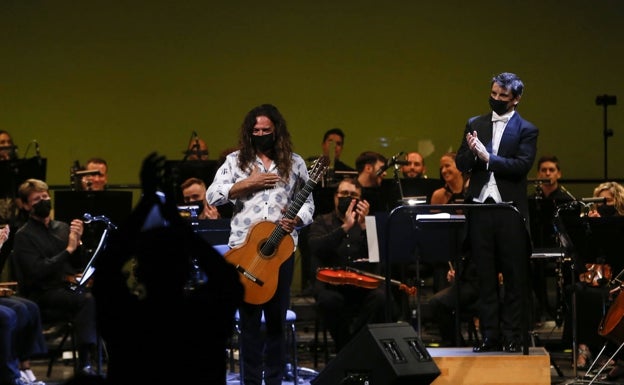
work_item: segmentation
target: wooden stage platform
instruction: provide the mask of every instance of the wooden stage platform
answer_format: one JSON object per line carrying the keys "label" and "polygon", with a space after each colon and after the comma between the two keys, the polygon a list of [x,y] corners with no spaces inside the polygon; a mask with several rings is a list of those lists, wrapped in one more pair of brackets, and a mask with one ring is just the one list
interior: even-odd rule
{"label": "wooden stage platform", "polygon": [[442,373],[430,384],[435,385],[544,385],[551,383],[551,374],[550,357],[547,351],[542,347],[534,347],[529,349],[529,354],[496,352],[488,353],[474,353],[471,348],[428,348],[427,350]]}

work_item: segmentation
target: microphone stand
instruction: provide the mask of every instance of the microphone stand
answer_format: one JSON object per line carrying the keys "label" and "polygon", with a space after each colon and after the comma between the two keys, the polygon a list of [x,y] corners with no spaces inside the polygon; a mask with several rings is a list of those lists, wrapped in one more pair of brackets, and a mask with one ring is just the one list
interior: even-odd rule
{"label": "microphone stand", "polygon": [[607,146],[608,138],[613,136],[614,134],[613,130],[607,127],[607,107],[610,105],[616,105],[617,101],[617,97],[614,95],[600,95],[596,97],[596,105],[603,105],[603,130],[604,152],[604,179],[607,180],[608,178],[607,166],[608,154]]}
{"label": "microphone stand", "polygon": [[[198,156],[199,154],[199,145],[197,133],[194,130],[189,141],[189,146],[187,146],[187,150],[183,153],[185,154],[182,160],[182,162],[186,161],[189,155],[197,148]],[[191,146],[190,144],[194,142],[192,141],[195,140],[195,144]]]}
{"label": "microphone stand", "polygon": [[576,364],[578,355],[578,343],[577,336],[578,332],[577,317],[577,286],[575,282],[577,274],[577,268],[579,263],[578,259],[579,259],[572,241],[565,228],[561,214],[561,209],[567,209],[574,208],[578,201],[574,201],[572,202],[558,205],[555,211],[553,222],[554,230],[557,235],[563,251],[565,253],[569,253],[571,258],[570,272],[571,278],[570,282],[571,288],[571,313],[572,329],[571,333],[572,341],[572,357],[574,378],[578,378],[578,369]]}
{"label": "microphone stand", "polygon": [[401,182],[398,171],[399,167],[399,166],[396,162],[394,165],[394,172],[393,177],[396,184],[398,188],[399,194],[399,201],[402,204],[404,197],[405,199],[404,195]]}
{"label": "microphone stand", "polygon": [[[91,275],[95,272],[95,267],[93,265],[100,252],[106,248],[106,243],[111,230],[116,230],[117,226],[113,223],[105,216],[91,216],[88,212],[83,215],[84,223],[99,222],[103,222],[106,226],[100,238],[98,245],[93,253],[82,274],[77,284],[70,287],[71,290],[79,292],[85,289]],[[102,352],[103,348],[101,339],[98,335],[96,346],[97,354],[97,370],[98,374],[102,375]]]}

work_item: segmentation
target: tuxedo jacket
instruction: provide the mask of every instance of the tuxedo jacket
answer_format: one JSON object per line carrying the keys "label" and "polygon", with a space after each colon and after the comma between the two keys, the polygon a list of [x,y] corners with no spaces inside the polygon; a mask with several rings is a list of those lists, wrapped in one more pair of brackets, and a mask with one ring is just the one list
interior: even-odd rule
{"label": "tuxedo jacket", "polygon": [[[466,198],[469,202],[474,198],[478,198],[483,187],[489,181],[490,171],[493,172],[503,202],[513,202],[523,216],[528,220],[527,183],[527,176],[533,166],[537,149],[538,128],[528,121],[523,119],[520,114],[516,111],[508,122],[501,139],[498,150],[497,155],[492,154],[492,136],[493,130],[492,113],[474,117],[468,120],[463,134],[462,143],[457,153],[456,160],[457,167],[460,171],[470,174],[469,186],[466,192]],[[478,137],[490,154],[488,165],[471,152],[466,139],[466,133],[477,131]]]}

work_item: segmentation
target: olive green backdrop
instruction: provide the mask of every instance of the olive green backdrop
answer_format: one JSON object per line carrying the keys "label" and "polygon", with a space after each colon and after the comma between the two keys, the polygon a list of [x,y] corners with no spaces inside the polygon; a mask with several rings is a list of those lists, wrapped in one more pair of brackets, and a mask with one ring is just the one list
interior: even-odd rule
{"label": "olive green backdrop", "polygon": [[[48,158],[47,180],[52,185],[68,184],[70,165],[94,155],[106,158],[110,165],[110,184],[137,184],[141,161],[151,150],[179,160],[194,130],[207,141],[211,160],[236,143],[238,128],[245,114],[257,104],[268,102],[279,107],[287,119],[297,151],[306,158],[318,154],[323,131],[340,126],[347,134],[343,160],[351,164],[362,150],[377,150],[387,155],[419,148],[426,153],[430,176],[437,177],[438,158],[446,151],[458,147],[466,118],[486,112],[491,76],[502,71],[517,72],[527,87],[518,111],[540,128],[539,153],[555,153],[561,158],[565,178],[602,178],[604,173],[603,108],[595,104],[596,95],[610,94],[624,97],[623,42],[624,1],[615,0],[553,2],[532,0],[518,1],[329,1],[200,1],[149,0],[129,1],[65,1],[1,0],[0,5],[0,127],[12,132],[21,156],[34,156],[33,139],[39,142],[42,155]],[[623,177],[624,114],[620,103],[608,108],[609,126],[616,134],[608,140],[608,177]],[[576,194],[586,196],[593,186],[587,186]]]}
{"label": "olive green backdrop", "polygon": [[[519,74],[527,86],[518,112],[540,127],[539,152],[559,155],[567,179],[603,179],[604,171],[603,107],[595,105],[596,95],[609,94],[624,98],[623,41],[624,2],[620,0],[525,1],[451,1],[385,0],[256,1],[146,0],[68,1],[2,0],[0,4],[0,128],[11,131],[22,157],[33,157],[35,139],[48,162],[47,180],[50,185],[69,185],[69,170],[76,159],[82,164],[91,156],[101,156],[109,162],[111,184],[137,184],[141,160],[154,150],[172,159],[181,159],[194,130],[207,141],[212,160],[224,149],[236,144],[238,128],[245,114],[258,103],[274,103],[285,115],[298,153],[307,158],[319,154],[322,133],[332,127],[340,127],[347,133],[343,160],[352,165],[359,152],[372,149],[388,155],[419,148],[426,156],[430,177],[437,177],[438,158],[447,150],[457,150],[467,117],[487,112],[491,76],[506,70]],[[624,115],[621,103],[608,108],[608,123],[616,134],[608,140],[608,177],[615,180],[623,176]],[[590,196],[594,183],[567,185],[577,196]]]}

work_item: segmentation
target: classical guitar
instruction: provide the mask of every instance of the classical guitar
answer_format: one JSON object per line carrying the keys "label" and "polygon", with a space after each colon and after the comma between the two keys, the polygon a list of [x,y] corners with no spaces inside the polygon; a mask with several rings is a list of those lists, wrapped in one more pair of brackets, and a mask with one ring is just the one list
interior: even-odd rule
{"label": "classical guitar", "polygon": [[[244,302],[252,304],[262,304],[268,302],[276,292],[279,268],[294,251],[294,241],[290,235],[274,222],[263,221],[252,225],[243,244],[239,247],[233,248],[224,254],[226,261],[234,265],[240,274],[240,279],[244,287]],[[327,157],[322,156],[313,163],[309,172],[309,177],[302,189],[298,191],[284,215],[286,219],[293,219],[326,171],[329,161]]]}

